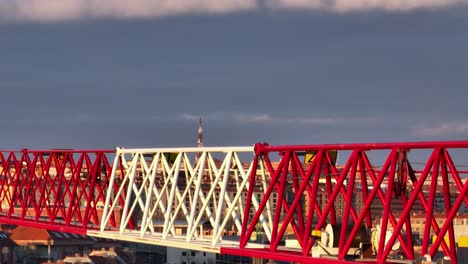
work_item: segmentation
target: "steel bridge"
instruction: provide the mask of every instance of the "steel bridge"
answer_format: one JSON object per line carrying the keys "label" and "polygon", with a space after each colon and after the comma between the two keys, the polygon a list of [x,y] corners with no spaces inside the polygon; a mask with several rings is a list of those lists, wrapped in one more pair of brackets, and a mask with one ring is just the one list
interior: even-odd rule
{"label": "steel bridge", "polygon": [[[454,219],[462,206],[468,207],[468,186],[464,164],[468,164],[468,141],[432,142],[271,146],[265,143],[258,143],[253,146],[241,147],[160,148],[101,150],[68,150],[64,149],[0,151],[0,223],[21,225],[92,236],[211,252],[303,263],[345,263],[357,261],[368,263],[386,263],[395,252],[395,244],[404,259],[412,260],[421,255],[433,256],[439,251],[457,264]],[[416,209],[425,214],[425,223],[420,244],[412,233],[412,217]],[[442,195],[444,222],[436,221],[434,205],[436,198]],[[369,243],[374,247],[371,256],[363,256],[363,246]],[[362,237],[362,229],[368,235],[378,228],[371,242]],[[356,203],[356,193],[360,194],[361,203]],[[334,244],[326,241],[333,236]]]}

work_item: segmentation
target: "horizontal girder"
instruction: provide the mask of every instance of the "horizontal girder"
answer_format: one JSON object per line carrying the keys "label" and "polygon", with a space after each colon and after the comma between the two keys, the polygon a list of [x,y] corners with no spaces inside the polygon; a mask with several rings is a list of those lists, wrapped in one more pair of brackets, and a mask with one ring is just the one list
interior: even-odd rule
{"label": "horizontal girder", "polygon": [[[463,206],[468,207],[468,187],[465,166],[468,156],[468,141],[449,141],[445,142],[429,142],[272,146],[265,144],[243,147],[166,148],[99,150],[38,150],[0,151],[0,222],[118,239],[248,256],[314,263],[323,257],[312,257],[312,253],[323,241],[311,235],[313,230],[326,230],[327,224],[335,227],[337,242],[333,253],[324,257],[333,263],[347,262],[355,250],[354,243],[364,227],[372,241],[375,253],[373,262],[384,263],[397,245],[406,259],[415,259],[417,255],[413,234],[414,224],[412,218],[416,212],[424,215],[424,224],[421,230],[421,253],[433,256],[440,249],[456,264],[454,219]],[[294,241],[296,246],[287,245],[284,241]],[[435,208],[442,198],[443,208]],[[442,222],[437,215],[444,215]],[[434,244],[430,235],[435,235]]]}

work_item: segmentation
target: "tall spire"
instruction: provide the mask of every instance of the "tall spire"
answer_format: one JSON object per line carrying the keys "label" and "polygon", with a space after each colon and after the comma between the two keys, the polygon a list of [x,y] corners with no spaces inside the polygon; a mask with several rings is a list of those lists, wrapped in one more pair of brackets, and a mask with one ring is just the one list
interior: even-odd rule
{"label": "tall spire", "polygon": [[199,120],[198,131],[198,137],[197,146],[199,147],[203,147],[203,136],[202,121],[201,116]]}

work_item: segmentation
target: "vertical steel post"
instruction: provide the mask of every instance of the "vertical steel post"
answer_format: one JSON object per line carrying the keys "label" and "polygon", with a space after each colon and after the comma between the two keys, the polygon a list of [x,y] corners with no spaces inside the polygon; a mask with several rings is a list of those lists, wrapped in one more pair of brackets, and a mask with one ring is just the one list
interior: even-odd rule
{"label": "vertical steel post", "polygon": [[[318,189],[320,176],[321,171],[323,163],[322,164],[324,150],[318,150],[314,159],[315,165],[312,182],[312,189],[309,193],[309,205],[305,231],[303,235],[303,244],[306,245],[311,236],[311,227],[313,222],[314,210],[316,203],[316,194]],[[306,247],[304,251],[303,249],[303,254],[309,254]],[[308,180],[306,185],[309,185]],[[303,194],[296,194],[301,196]]]}
{"label": "vertical steel post", "polygon": [[[253,162],[253,167],[250,176],[249,182],[248,193],[246,199],[246,205],[244,209],[244,218],[242,224],[242,228],[240,238],[240,248],[244,248],[250,238],[250,234],[251,234],[253,229],[250,225],[248,229],[247,228],[248,222],[249,222],[251,206],[252,201],[252,197],[255,186],[255,182],[256,170],[258,163],[259,156],[256,152]],[[255,223],[254,221],[251,222]]]}
{"label": "vertical steel post", "polygon": [[[448,175],[447,166],[444,156],[442,155],[440,160],[441,164],[441,174],[443,182],[444,204],[445,205],[446,221],[448,221],[447,217],[452,207],[451,202],[451,195],[449,187]],[[453,221],[449,221],[449,230],[448,228],[449,235],[450,258],[450,259],[456,263],[457,258],[455,240],[454,232]]]}
{"label": "vertical steel post", "polygon": [[[387,187],[383,214],[382,218],[381,231],[379,240],[379,244],[377,252],[377,258],[382,260],[386,258],[383,252],[385,245],[386,235],[388,223],[387,219],[388,219],[390,213],[391,207],[391,203],[393,191],[393,184],[395,176],[396,164],[396,156],[397,152],[393,152],[396,153],[392,155],[391,160],[390,172],[388,176],[388,182]],[[399,230],[394,230],[394,232],[399,232]],[[388,247],[393,246],[389,243]]]}
{"label": "vertical steel post", "polygon": [[101,219],[100,232],[104,231],[106,227],[107,221],[108,216],[111,203],[111,197],[113,194],[113,189],[117,167],[120,160],[120,149],[118,148],[117,147],[111,174],[108,187],[104,206],[103,213]]}
{"label": "vertical steel post", "polygon": [[437,147],[434,161],[431,182],[430,190],[429,194],[428,207],[426,210],[426,220],[424,229],[423,244],[421,250],[421,254],[423,255],[427,254],[429,243],[430,245],[430,231],[432,219],[434,218],[433,214],[433,210],[434,202],[436,194],[437,183],[439,171],[441,149]]}
{"label": "vertical steel post", "polygon": [[[299,182],[297,169],[298,169],[296,164],[297,164],[296,160],[298,160],[297,153],[293,151],[293,155],[291,165],[291,171],[293,187],[294,192],[297,193],[299,189]],[[298,221],[298,230],[299,234],[303,234],[304,232],[304,219],[302,203],[301,205],[297,207],[297,212],[296,210]]]}
{"label": "vertical steel post", "polygon": [[[278,192],[278,198],[277,204],[281,204],[283,203],[284,195],[284,191],[286,184],[289,167],[290,156],[291,152],[286,152],[282,157],[285,161],[283,166],[281,172],[280,182]],[[278,228],[281,212],[281,207],[277,207],[275,211],[274,219],[272,228],[272,232],[271,237],[272,235],[272,241],[277,241],[277,234]],[[270,251],[275,251],[276,249],[275,242],[273,242],[273,243],[270,247]],[[263,197],[263,200],[267,201],[269,198],[271,194],[271,192],[269,193]]]}
{"label": "vertical steel post", "polygon": [[[351,210],[353,197],[355,180],[357,167],[358,163],[358,159],[360,156],[361,150],[357,150],[357,155],[353,158],[349,181],[347,188],[347,193],[345,203],[345,207],[343,211],[343,219],[340,232],[340,236],[338,254],[338,258],[342,261],[347,253],[344,249],[346,240],[346,236],[350,210]],[[361,223],[354,222],[355,226],[359,226]],[[353,240],[353,238],[348,237],[348,240]]]}

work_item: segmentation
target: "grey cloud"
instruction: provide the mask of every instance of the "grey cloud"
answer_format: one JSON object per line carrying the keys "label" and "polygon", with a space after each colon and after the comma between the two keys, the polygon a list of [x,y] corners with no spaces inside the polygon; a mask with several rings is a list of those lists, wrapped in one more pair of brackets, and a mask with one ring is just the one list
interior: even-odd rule
{"label": "grey cloud", "polygon": [[214,113],[196,115],[185,113],[178,116],[182,119],[189,121],[194,121],[201,117],[205,120],[212,122],[237,123],[238,124],[252,124],[275,125],[315,125],[328,126],[350,124],[374,124],[377,122],[375,118],[355,117],[348,118],[344,117],[308,117],[304,116],[294,117],[279,116],[266,113],[229,112],[212,112]]}
{"label": "grey cloud", "polygon": [[359,11],[366,10],[375,10],[398,11],[408,11],[416,9],[422,9],[447,7],[459,4],[467,4],[468,0],[273,0],[267,3],[272,8],[308,9],[319,10],[323,10],[337,12]]}
{"label": "grey cloud", "polygon": [[437,124],[425,125],[419,125],[414,128],[412,132],[416,136],[420,136],[427,137],[436,136],[459,135],[464,135],[468,134],[468,121],[451,121]]}
{"label": "grey cloud", "polygon": [[256,8],[257,0],[134,0],[130,1],[126,0],[64,0],[60,1],[40,0],[7,0],[0,2],[0,18],[7,20],[51,21],[73,20],[85,17],[112,17],[133,18],[137,17],[141,18],[156,17],[189,13],[227,13],[237,11],[249,10]]}
{"label": "grey cloud", "polygon": [[63,0],[59,1],[43,0],[5,0],[0,2],[0,20],[15,21],[54,21],[73,20],[92,17],[99,18],[103,17],[120,18],[150,18],[185,14],[190,13],[208,13],[221,14],[233,12],[267,9],[277,10],[288,9],[302,9],[342,12],[366,10],[405,11],[424,8],[437,8],[453,6],[459,4],[467,4],[468,0],[340,0],[271,0],[265,1],[257,0],[129,0]]}

